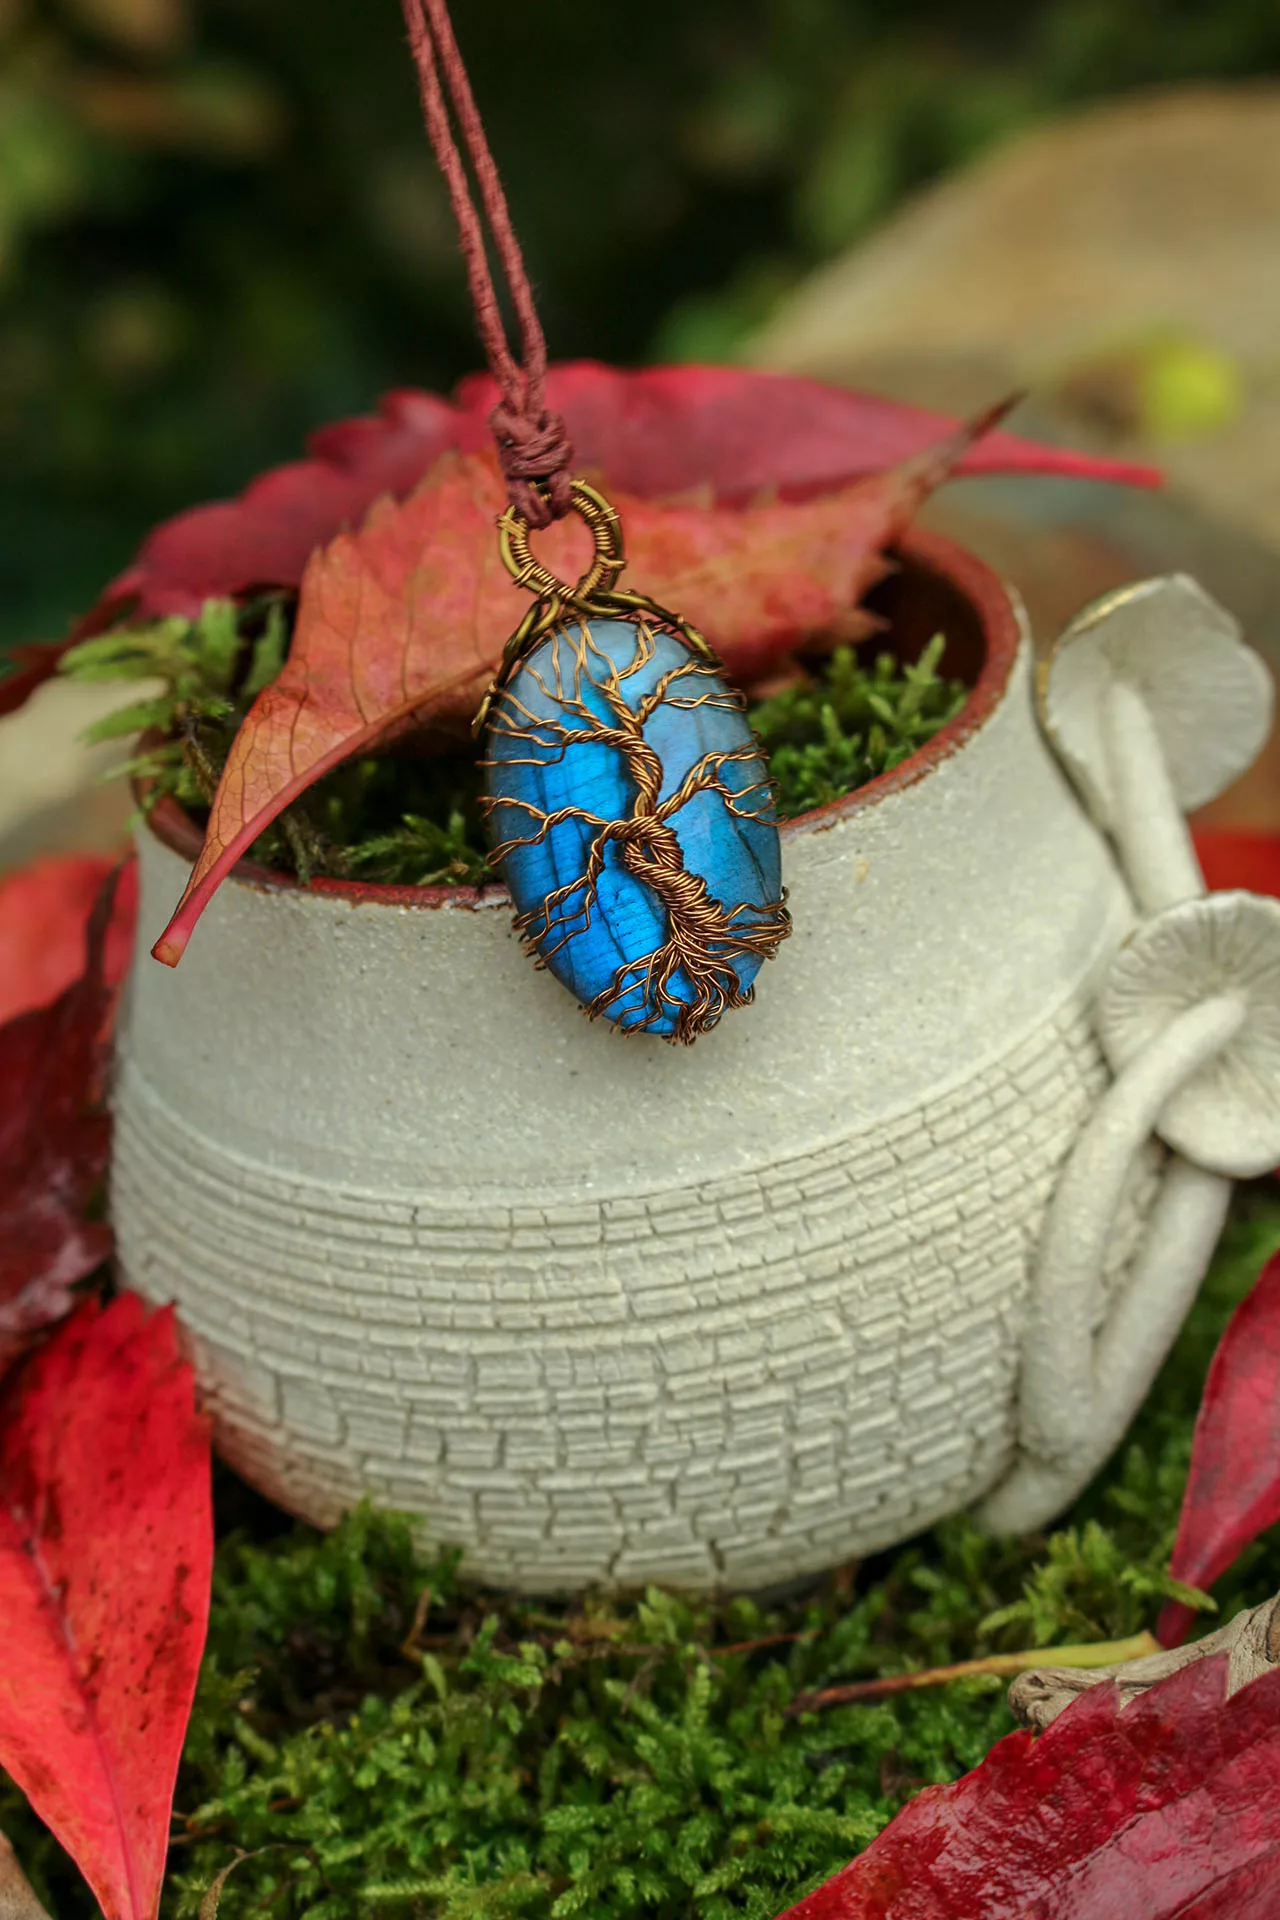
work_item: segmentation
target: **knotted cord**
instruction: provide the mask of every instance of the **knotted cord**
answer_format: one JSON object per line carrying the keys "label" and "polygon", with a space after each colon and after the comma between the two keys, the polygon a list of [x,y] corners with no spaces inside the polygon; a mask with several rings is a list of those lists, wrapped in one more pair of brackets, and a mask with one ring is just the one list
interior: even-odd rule
{"label": "knotted cord", "polygon": [[[489,415],[511,503],[532,527],[542,528],[571,509],[571,449],[563,419],[545,406],[546,343],[497,168],[491,153],[452,26],[446,0],[402,0],[428,133],[451,198],[481,342],[502,399]],[[519,335],[519,359],[509,344],[486,246],[486,222],[495,257],[511,298]],[[478,208],[451,120],[450,107],[470,163],[479,199]]]}

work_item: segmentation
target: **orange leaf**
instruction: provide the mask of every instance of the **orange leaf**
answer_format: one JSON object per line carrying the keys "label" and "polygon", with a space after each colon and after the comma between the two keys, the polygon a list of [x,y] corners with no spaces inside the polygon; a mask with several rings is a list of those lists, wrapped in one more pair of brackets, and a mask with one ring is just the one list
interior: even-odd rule
{"label": "orange leaf", "polygon": [[[312,557],[303,579],[297,626],[283,673],[254,703],[232,747],[212,808],[205,843],[177,911],[153,951],[165,964],[177,964],[204,905],[236,862],[286,806],[342,760],[377,743],[410,714],[439,719],[471,714],[529,600],[501,565],[493,526],[506,501],[495,461],[490,455],[445,455],[407,502],[378,501],[358,533],[342,535]],[[747,682],[795,647],[817,639],[859,638],[869,625],[856,603],[886,568],[881,554],[905,529],[916,508],[1004,408],[960,430],[926,455],[818,498],[743,508],[664,505],[615,495],[630,555],[625,581],[702,628],[734,677]],[[590,557],[584,529],[572,519],[539,536],[538,555],[561,578],[576,579]]]}
{"label": "orange leaf", "polygon": [[[119,861],[117,857],[93,854],[47,855],[0,878],[0,1024],[52,1001],[78,978],[84,968],[86,928],[101,888]],[[131,901],[120,899],[107,934],[105,976],[108,983],[117,986],[127,970],[132,934]]]}

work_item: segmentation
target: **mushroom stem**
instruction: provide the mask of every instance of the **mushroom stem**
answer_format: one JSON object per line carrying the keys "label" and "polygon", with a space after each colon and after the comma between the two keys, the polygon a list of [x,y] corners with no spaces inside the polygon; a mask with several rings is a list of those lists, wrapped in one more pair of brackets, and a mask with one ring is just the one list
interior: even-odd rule
{"label": "mushroom stem", "polygon": [[995,1533],[1022,1532],[1041,1526],[1065,1509],[1119,1444],[1180,1328],[1213,1253],[1225,1219],[1233,1182],[1175,1156],[1171,1159],[1140,1252],[1095,1346],[1090,1422],[1071,1453],[1049,1460],[1025,1453],[981,1508],[981,1522]]}
{"label": "mushroom stem", "polygon": [[1099,1461],[1107,1457],[1123,1436],[1132,1412],[1143,1400],[1180,1329],[1221,1234],[1233,1186],[1232,1180],[1176,1155],[1171,1157],[1141,1248],[1097,1338],[1094,1367],[1096,1427],[1090,1443],[1097,1442]]}
{"label": "mushroom stem", "polygon": [[[1092,1450],[1094,1435],[1102,1423],[1122,1431],[1127,1415],[1108,1410],[1103,1396],[1128,1395],[1146,1360],[1125,1371],[1105,1334],[1095,1355],[1094,1331],[1104,1258],[1133,1159],[1148,1140],[1164,1102],[1240,1030],[1246,1011],[1242,998],[1228,993],[1207,999],[1179,1014],[1123,1070],[1104,1094],[1072,1149],[1047,1211],[1032,1283],[1031,1307],[1023,1346],[1021,1445],[1042,1466],[1056,1473]],[[1150,1283],[1125,1304],[1122,1318],[1129,1337],[1141,1315],[1151,1313]],[[1167,1249],[1167,1234],[1149,1235],[1147,1252],[1136,1264],[1129,1291],[1154,1258],[1149,1243],[1155,1237]],[[1182,1183],[1176,1181],[1167,1210],[1178,1215],[1184,1202]],[[1166,1318],[1162,1308],[1154,1335],[1165,1339]],[[990,1506],[1003,1512],[1008,1502],[995,1495]]]}
{"label": "mushroom stem", "polygon": [[1102,723],[1103,745],[1114,798],[1113,835],[1136,902],[1143,912],[1155,912],[1186,899],[1197,898],[1205,893],[1203,876],[1169,773],[1165,757],[1145,699],[1139,689],[1124,680],[1112,680],[1103,698]]}

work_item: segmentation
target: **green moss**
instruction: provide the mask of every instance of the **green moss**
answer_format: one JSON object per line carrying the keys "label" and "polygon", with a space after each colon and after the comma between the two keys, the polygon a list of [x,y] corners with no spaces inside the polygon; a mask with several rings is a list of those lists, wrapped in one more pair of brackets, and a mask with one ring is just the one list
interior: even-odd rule
{"label": "green moss", "polygon": [[[1242,1195],[1211,1275],[1125,1447],[1056,1533],[1019,1542],[988,1541],[964,1517],[782,1606],[690,1604],[661,1593],[570,1608],[495,1598],[468,1590],[454,1555],[420,1556],[404,1523],[360,1510],[327,1538],[293,1527],[227,1480],[207,1658],[181,1776],[164,1912],[169,1920],[195,1920],[203,1890],[240,1849],[249,1853],[222,1895],[225,1920],[267,1912],[284,1920],[351,1920],[380,1909],[439,1920],[521,1915],[540,1920],[765,1920],[845,1863],[919,1786],[969,1769],[1010,1725],[1002,1683],[985,1679],[797,1719],[784,1713],[795,1692],[855,1677],[956,1660],[993,1649],[1125,1636],[1150,1623],[1170,1584],[1167,1567],[1203,1379],[1223,1324],[1280,1238],[1280,1200],[1262,1187]],[[61,1920],[79,1920],[93,1909],[70,1869],[10,1789],[0,1815]],[[1280,1539],[1273,1533],[1247,1552],[1216,1592],[1224,1615],[1280,1587]],[[226,1493],[254,1526],[225,1531]]]}
{"label": "green moss", "polygon": [[[276,595],[239,608],[228,602],[209,601],[197,621],[169,620],[88,640],[68,655],[62,669],[75,679],[159,680],[164,690],[96,724],[89,737],[102,740],[149,730],[165,735],[164,743],[130,761],[128,770],[149,782],[148,806],[171,794],[201,823],[236,731],[255,695],[279,672],[287,645],[288,604]],[[335,770],[300,799],[255,843],[250,856],[261,864],[308,877],[316,873],[400,885],[477,884],[491,878],[479,805],[481,780],[473,752],[418,751],[410,740],[395,754],[357,759]],[[917,663],[904,667],[887,652],[865,667],[850,647],[839,648],[799,685],[750,707],[751,722],[769,755],[783,819],[831,802],[900,763],[960,710],[966,689],[937,675],[944,642],[939,635]]]}
{"label": "green moss", "polygon": [[[472,754],[453,753],[413,759],[369,759],[348,770],[341,769],[319,797],[330,841],[343,847],[346,872],[366,880],[401,885],[481,884],[494,878],[487,859],[485,834],[479,803],[481,779]],[[339,789],[344,774],[350,783],[345,793]]]}
{"label": "green moss", "polygon": [[[118,769],[142,782],[144,813],[169,796],[202,824],[232,741],[255,696],[279,674],[287,652],[291,599],[274,593],[239,606],[231,601],[208,600],[195,621],[172,617],[139,627],[113,630],[79,644],[63,658],[60,671],[78,681],[160,683],[158,688],[91,725],[84,736],[89,743],[148,734],[156,737]],[[256,841],[252,853],[262,864],[308,875],[321,863],[312,853],[303,815],[293,809]]]}
{"label": "green moss", "polygon": [[848,646],[837,650],[811,682],[752,705],[749,718],[768,755],[777,790],[780,817],[789,818],[836,800],[892,769],[930,740],[963,706],[968,690],[958,681],[941,679],[938,670],[946,640],[938,634],[917,663],[903,666],[892,653],[881,653],[868,669]]}
{"label": "green moss", "polygon": [[197,621],[171,617],[142,627],[117,629],[80,643],[63,658],[60,671],[81,682],[159,682],[161,689],[115,711],[86,730],[86,740],[94,742],[151,733],[163,736],[162,743],[129,761],[125,769],[150,783],[149,805],[170,794],[188,808],[197,809],[208,799],[208,770],[220,768],[226,748],[253,699],[282,670],[287,644],[286,602],[279,596],[269,596],[244,606],[217,600],[206,602]]}

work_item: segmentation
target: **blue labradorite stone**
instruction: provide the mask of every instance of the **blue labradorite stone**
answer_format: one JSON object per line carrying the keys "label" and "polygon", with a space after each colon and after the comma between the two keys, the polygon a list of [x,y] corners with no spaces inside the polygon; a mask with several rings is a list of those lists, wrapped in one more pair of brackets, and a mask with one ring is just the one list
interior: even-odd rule
{"label": "blue labradorite stone", "polygon": [[519,929],[529,949],[585,1006],[623,1029],[686,1042],[716,1022],[725,1008],[746,1003],[754,977],[789,929],[782,901],[779,836],[765,759],[746,722],[740,699],[714,665],[674,632],[640,619],[570,620],[538,641],[494,699],[486,743],[487,814],[494,855],[514,901]]}

